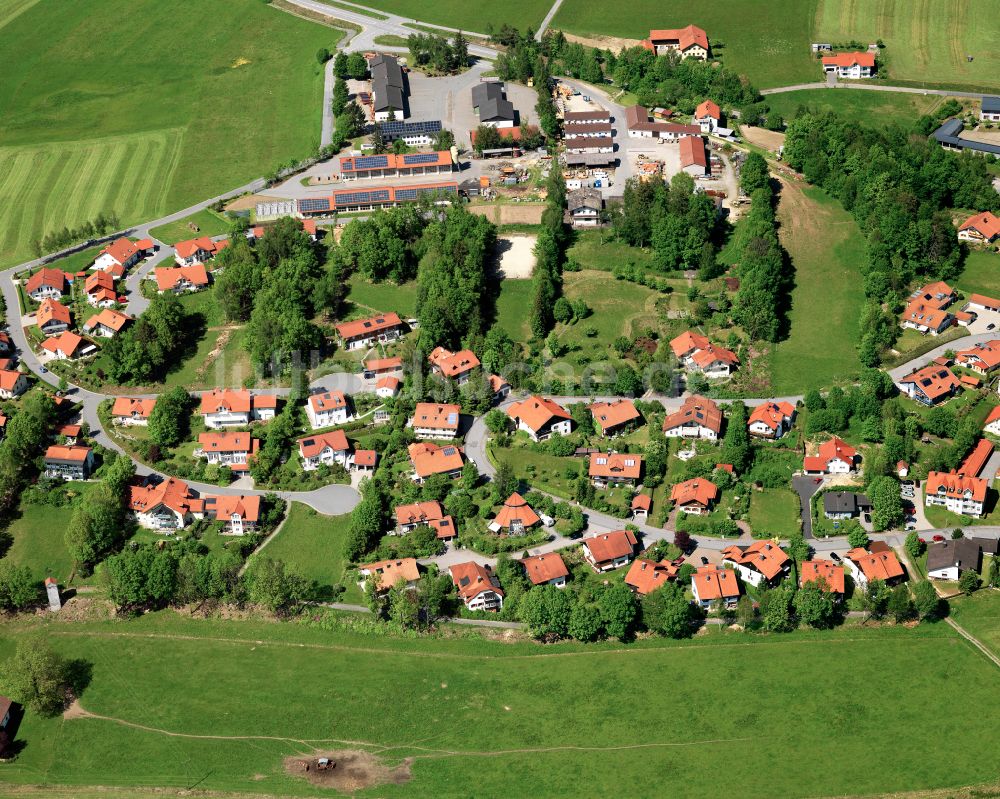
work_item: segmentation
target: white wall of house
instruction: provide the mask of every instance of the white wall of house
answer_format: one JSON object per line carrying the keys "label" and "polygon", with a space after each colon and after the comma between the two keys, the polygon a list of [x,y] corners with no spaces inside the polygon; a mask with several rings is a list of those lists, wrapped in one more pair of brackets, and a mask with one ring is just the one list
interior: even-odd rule
{"label": "white wall of house", "polygon": [[303,458],[303,470],[308,471],[315,470],[321,465],[331,466],[336,463],[348,468],[351,460],[349,451],[341,450],[334,450],[328,446],[317,455],[310,458]]}
{"label": "white wall of house", "polygon": [[928,571],[928,577],[932,579],[936,579],[957,581],[960,576],[958,566],[951,566],[943,568]]}
{"label": "white wall of house", "polygon": [[212,429],[216,429],[234,426],[245,426],[249,424],[251,414],[242,412],[220,411],[204,414],[204,422],[206,427]]}
{"label": "white wall of house", "polygon": [[311,405],[307,405],[306,410],[307,416],[313,429],[315,430],[346,423],[350,417],[346,406],[338,408],[326,409],[319,411],[315,411]]}

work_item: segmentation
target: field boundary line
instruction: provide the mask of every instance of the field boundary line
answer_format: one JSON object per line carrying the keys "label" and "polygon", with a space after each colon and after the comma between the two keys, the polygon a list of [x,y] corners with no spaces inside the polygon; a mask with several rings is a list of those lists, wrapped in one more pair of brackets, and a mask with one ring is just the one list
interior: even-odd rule
{"label": "field boundary line", "polygon": [[963,627],[949,617],[946,616],[944,620],[951,627],[962,637],[969,642],[990,660],[995,665],[1000,669],[1000,658],[989,649]]}

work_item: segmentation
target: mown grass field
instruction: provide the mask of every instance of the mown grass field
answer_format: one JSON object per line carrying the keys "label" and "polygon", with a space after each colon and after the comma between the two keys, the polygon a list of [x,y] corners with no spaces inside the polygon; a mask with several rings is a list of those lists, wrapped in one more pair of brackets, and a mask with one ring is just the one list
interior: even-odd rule
{"label": "mown grass field", "polygon": [[950,614],[954,620],[995,653],[1000,656],[1000,590],[981,589],[970,597],[961,597],[950,600]]}
{"label": "mown grass field", "polygon": [[504,3],[492,3],[487,0],[474,0],[467,2],[460,0],[437,0],[433,3],[427,3],[420,0],[371,0],[363,5],[389,13],[411,18],[417,21],[461,29],[475,33],[485,33],[489,23],[498,28],[505,23],[519,27],[522,31],[530,27],[536,30],[552,4],[547,0],[520,0],[516,5]]}
{"label": "mown grass field", "polygon": [[777,395],[795,395],[848,378],[860,369],[856,347],[859,336],[858,320],[863,301],[860,265],[865,257],[863,240],[854,221],[835,200],[818,189],[786,181],[782,186],[778,210],[780,240],[790,257],[794,270],[794,286],[789,314],[790,336],[774,347],[771,360],[773,393]]}
{"label": "mown grass field", "polygon": [[[204,209],[183,219],[154,228],[150,231],[153,237],[167,244],[174,244],[181,241],[202,236],[212,237],[228,233],[230,225],[226,218],[210,209]],[[199,229],[196,231],[191,228],[192,224]]]}
{"label": "mown grass field", "polygon": [[689,24],[699,25],[707,32],[710,42],[722,42],[724,46],[712,50],[727,66],[750,77],[754,84],[762,88],[823,79],[821,69],[811,57],[809,48],[817,5],[816,0],[742,0],[737,6],[725,0],[708,0],[689,6],[665,6],[656,0],[629,0],[626,4],[596,3],[591,0],[565,0],[552,22],[554,28],[584,36],[608,36],[643,39],[652,28],[679,28]]}
{"label": "mown grass field", "polygon": [[[18,565],[30,568],[33,575],[39,582],[50,575],[65,584],[73,570],[73,560],[66,546],[64,534],[73,514],[74,505],[22,504],[18,510],[17,518],[10,524],[8,531],[12,538],[12,545],[3,558]],[[85,493],[89,487],[87,483],[69,483],[66,488],[77,495]]]}
{"label": "mown grass field", "polygon": [[319,142],[322,78],[314,53],[321,47],[332,48],[341,33],[279,12],[256,0],[204,0],[178,13],[175,7],[150,0],[67,3],[0,0],[0,163],[0,203],[6,210],[0,222],[0,266],[31,258],[31,241],[64,226],[73,227],[102,212],[116,212],[124,225],[151,218],[246,183],[292,157],[307,156]]}
{"label": "mown grass field", "polygon": [[530,311],[533,298],[533,281],[524,279],[506,279],[501,282],[499,294],[496,299],[496,321],[504,331],[516,341],[526,341],[531,338],[530,321]]}
{"label": "mown grass field", "polygon": [[966,293],[980,293],[992,297],[1000,296],[1000,257],[997,253],[984,250],[971,250],[967,256],[963,271],[955,282],[958,289]]}
{"label": "mown grass field", "polygon": [[944,102],[946,98],[915,94],[868,91],[851,91],[820,89],[811,89],[770,95],[766,100],[772,111],[778,113],[787,121],[794,118],[800,107],[821,113],[832,111],[849,120],[859,123],[881,125],[897,124],[908,128],[922,115],[928,113]]}
{"label": "mown grass field", "polygon": [[[63,654],[92,662],[94,677],[82,696],[83,709],[109,718],[45,720],[29,714],[19,730],[26,747],[3,771],[7,783],[163,786],[305,796],[332,795],[282,771],[281,756],[338,747],[378,750],[391,764],[413,755],[411,782],[359,791],[358,796],[402,797],[481,796],[578,796],[582,784],[588,795],[659,796],[666,778],[678,797],[860,795],[982,783],[996,778],[995,763],[982,755],[982,741],[992,740],[1000,700],[996,668],[944,625],[882,630],[849,626],[837,631],[754,638],[714,631],[696,641],[543,647],[471,639],[400,639],[286,624],[189,620],[168,611],[132,622],[44,623],[45,635]],[[0,650],[6,656],[23,630],[7,624]],[[791,750],[808,768],[774,768]],[[468,736],[488,721],[489,735]],[[935,746],[927,747],[926,730],[934,729]],[[581,700],[598,692],[602,701]]]}
{"label": "mown grass field", "polygon": [[347,532],[348,515],[333,517],[320,514],[302,503],[293,502],[283,527],[261,553],[265,556],[282,560],[292,569],[308,579],[316,582],[321,596],[326,595],[334,584],[341,583],[346,589],[340,601],[363,603],[363,596],[355,582],[345,579],[345,566],[342,554],[343,543]]}
{"label": "mown grass field", "polygon": [[751,496],[748,521],[756,537],[785,537],[801,530],[799,501],[797,495],[789,489],[780,488],[759,492],[754,491]]}
{"label": "mown grass field", "polygon": [[416,311],[417,284],[414,280],[398,286],[387,282],[375,284],[369,282],[359,275],[353,275],[349,280],[350,289],[347,300],[361,313],[384,312],[394,311],[405,319],[413,316]]}
{"label": "mown grass field", "polygon": [[840,42],[855,39],[864,42],[885,41],[889,79],[992,88],[1000,87],[1000,54],[995,46],[1000,33],[1000,4],[995,0],[919,0],[915,3],[904,0],[819,0],[816,10],[815,41]]}

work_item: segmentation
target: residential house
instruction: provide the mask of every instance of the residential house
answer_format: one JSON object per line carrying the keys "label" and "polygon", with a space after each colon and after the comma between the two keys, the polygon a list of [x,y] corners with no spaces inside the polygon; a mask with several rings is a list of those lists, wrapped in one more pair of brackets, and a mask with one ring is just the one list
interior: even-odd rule
{"label": "residential house", "polygon": [[334,430],[325,433],[315,434],[298,439],[299,452],[303,469],[307,471],[315,470],[321,465],[331,466],[335,463],[347,468],[351,465],[351,450],[350,445],[343,430]]}
{"label": "residential house", "polygon": [[72,359],[89,355],[96,351],[96,346],[86,341],[80,336],[69,331],[65,331],[58,335],[47,338],[41,343],[41,348],[51,355],[55,360]]}
{"label": "residential house", "polygon": [[567,435],[571,432],[572,426],[571,414],[553,400],[533,395],[522,401],[513,403],[507,410],[508,416],[513,419],[518,430],[526,432],[535,442],[547,439],[553,434]]}
{"label": "residential house", "polygon": [[748,418],[748,431],[752,435],[764,438],[778,439],[791,429],[796,413],[795,406],[787,402],[780,402],[768,401],[755,407]]}
{"label": "residential house", "polygon": [[984,431],[1000,437],[1000,406],[995,406],[984,421]]}
{"label": "residential house", "polygon": [[651,510],[652,503],[652,499],[650,495],[642,494],[636,494],[631,501],[630,508],[631,516],[634,521],[646,521]]}
{"label": "residential house", "polygon": [[123,276],[126,270],[140,261],[145,256],[145,249],[140,249],[138,245],[127,238],[121,237],[104,248],[98,255],[92,267],[93,269],[108,272],[117,277]]}
{"label": "residential house", "polygon": [[987,480],[959,474],[954,469],[947,473],[934,471],[928,473],[925,483],[925,505],[943,507],[953,513],[975,517],[982,516],[989,484]]}
{"label": "residential house", "polygon": [[632,563],[625,577],[624,582],[633,592],[640,596],[646,596],[656,590],[669,581],[676,578],[679,568],[669,561],[665,560],[657,563],[644,558],[637,558]]}
{"label": "residential house", "polygon": [[203,264],[225,248],[228,242],[215,242],[209,237],[199,237],[194,239],[179,242],[174,245],[175,253],[175,261],[179,267],[187,267],[199,264]]}
{"label": "residential house", "polygon": [[195,457],[205,457],[210,465],[228,466],[234,473],[245,474],[249,472],[249,462],[251,457],[256,454],[259,448],[260,441],[251,437],[251,433],[232,431],[228,432],[209,432],[198,434],[199,448],[193,453]]}
{"label": "residential house", "polygon": [[83,283],[88,303],[94,307],[103,308],[109,308],[118,303],[118,296],[114,288],[115,282],[111,273],[104,271],[95,271],[88,275]]}
{"label": "residential house", "polygon": [[718,440],[721,434],[723,414],[718,405],[708,398],[698,395],[692,395],[685,398],[679,410],[665,416],[663,423],[663,434],[668,437],[701,438],[713,441]]}
{"label": "residential house", "polygon": [[989,341],[973,345],[972,347],[958,351],[955,355],[955,362],[986,377],[1000,366],[1000,339],[994,339]]}
{"label": "residential house", "polygon": [[65,274],[58,269],[43,267],[28,278],[24,285],[24,291],[32,299],[39,303],[45,299],[57,299],[65,293],[67,283]]}
{"label": "residential house", "polygon": [[246,426],[255,421],[267,421],[275,417],[277,405],[277,397],[273,395],[254,394],[247,390],[213,389],[212,391],[203,393],[200,400],[200,411],[206,427],[212,430],[237,426]]}
{"label": "residential house", "polygon": [[205,502],[194,494],[187,484],[174,478],[169,478],[157,483],[141,481],[134,482],[128,486],[127,506],[140,526],[147,529],[170,532],[184,528],[194,520],[204,518],[205,512]]}
{"label": "residential house", "polygon": [[644,106],[635,105],[625,109],[624,114],[627,135],[631,138],[644,138],[657,139],[662,143],[678,142],[685,137],[701,136],[701,128],[696,125],[688,125],[659,121],[651,121],[647,110]]}
{"label": "residential house", "polygon": [[599,452],[590,454],[588,474],[594,485],[598,487],[621,485],[637,485],[641,479],[643,467],[643,456],[638,454],[609,452],[605,453]]}
{"label": "residential house", "polygon": [[825,584],[828,591],[838,600],[843,598],[845,591],[845,570],[843,564],[837,564],[830,560],[822,559],[815,559],[802,562],[799,586],[803,587],[810,583],[817,583],[821,581]]}
{"label": "residential house", "polygon": [[894,552],[883,542],[873,542],[867,550],[860,548],[854,548],[848,551],[844,558],[844,563],[855,582],[863,590],[871,580],[879,579],[888,584],[899,582],[905,575],[903,568]]}
{"label": "residential house", "polygon": [[14,352],[14,346],[8,333],[0,330],[0,355],[5,355]]}
{"label": "residential house", "polygon": [[510,394],[511,386],[509,382],[499,376],[490,374],[488,377],[488,382],[493,395],[493,401],[498,402],[503,400]]}
{"label": "residential house", "polygon": [[739,366],[739,359],[731,350],[712,344],[706,337],[691,331],[687,331],[671,340],[670,347],[684,368],[702,372],[706,377],[713,378],[726,377]]}
{"label": "residential house", "polygon": [[428,358],[433,372],[446,379],[454,380],[460,385],[468,381],[474,371],[480,367],[480,362],[476,355],[470,350],[462,350],[454,353],[440,346],[433,349]]}
{"label": "residential house", "polygon": [[205,513],[208,518],[220,521],[224,523],[222,534],[240,536],[255,531],[260,519],[261,499],[260,495],[213,495],[205,497]]}
{"label": "residential house", "polygon": [[347,398],[343,392],[335,390],[313,394],[309,396],[306,405],[306,414],[313,430],[346,423],[351,417]]}
{"label": "residential house", "polygon": [[378,54],[368,62],[371,74],[373,118],[375,122],[402,121],[407,117],[407,101],[408,87],[405,75],[396,57],[388,54]]}
{"label": "residential house", "polygon": [[392,376],[386,376],[377,381],[375,389],[376,396],[383,399],[388,399],[396,397],[399,393],[401,385],[400,379]]}
{"label": "residential house", "polygon": [[745,582],[758,586],[764,583],[770,585],[789,572],[792,560],[777,544],[762,540],[746,546],[731,546],[721,551],[724,565],[731,565]]}
{"label": "residential house", "polygon": [[83,331],[91,335],[104,338],[112,338],[123,330],[129,323],[133,321],[133,317],[119,311],[105,308],[98,313],[93,315],[84,323]]}
{"label": "residential house", "polygon": [[53,478],[60,478],[64,480],[84,480],[88,478],[94,469],[94,457],[92,449],[88,446],[76,445],[71,446],[51,445],[46,450],[44,457],[45,476]]}
{"label": "residential house", "polygon": [[823,493],[823,505],[825,518],[833,520],[844,520],[857,517],[860,513],[871,509],[871,503],[866,495],[853,492],[840,491]]}
{"label": "residential house", "polygon": [[819,446],[817,456],[805,456],[803,464],[803,471],[807,474],[847,474],[853,472],[855,468],[855,463],[858,458],[857,450],[852,447],[838,437],[833,436]]}
{"label": "residential house", "polygon": [[709,134],[713,133],[721,124],[721,109],[717,104],[710,100],[705,100],[696,107],[693,119],[694,123],[700,126],[702,133]]}
{"label": "residential house", "polygon": [[694,177],[703,177],[710,173],[708,155],[704,139],[699,136],[690,136],[681,138],[679,143],[680,165],[682,171]]}
{"label": "residential house", "polygon": [[430,476],[437,474],[443,474],[453,479],[460,476],[464,463],[462,448],[454,445],[440,446],[425,442],[420,442],[409,445],[408,454],[414,469],[413,478],[415,482],[421,483]]}
{"label": "residential house", "polygon": [[627,564],[632,560],[637,543],[635,535],[630,530],[620,530],[599,534],[582,540],[582,550],[585,559],[597,573],[601,573],[619,568]]}
{"label": "residential house", "polygon": [[641,46],[657,55],[664,55],[674,52],[678,53],[681,59],[691,58],[704,61],[708,59],[710,52],[708,37],[704,30],[694,25],[689,25],[680,29],[664,29],[650,30],[648,38],[639,42]]}
{"label": "residential house", "polygon": [[909,473],[909,464],[901,460],[897,462],[896,469],[897,475],[901,480],[907,477]]}
{"label": "residential house", "polygon": [[479,118],[479,124],[500,129],[505,128],[513,128],[517,119],[517,114],[512,103],[507,99],[503,83],[496,81],[484,81],[472,86],[472,105]]}
{"label": "residential house", "polygon": [[457,436],[460,424],[460,405],[454,404],[417,403],[410,423],[417,438],[422,439],[452,439]]}
{"label": "residential house", "polygon": [[69,308],[55,300],[47,298],[41,302],[36,312],[36,324],[45,335],[53,335],[68,330],[71,324],[71,313]]}
{"label": "residential house", "polygon": [[490,565],[483,565],[470,561],[449,566],[449,573],[460,597],[470,611],[489,611],[496,612],[502,609],[504,592]]}
{"label": "residential house", "polygon": [[727,607],[734,607],[739,599],[739,584],[734,570],[720,568],[714,565],[699,567],[691,579],[691,588],[694,599],[703,609],[707,609],[717,602],[721,602]]}
{"label": "residential house", "polygon": [[718,486],[704,478],[694,478],[674,485],[671,490],[670,499],[680,511],[694,515],[700,515],[709,513],[719,494]]}
{"label": "residential house", "polygon": [[374,587],[377,593],[384,593],[394,586],[402,584],[406,589],[414,589],[420,577],[417,561],[413,558],[400,558],[396,559],[386,560],[360,566],[358,570],[361,577],[359,584],[364,591],[366,587],[366,578],[372,575],[376,576]]}
{"label": "residential house", "polygon": [[387,375],[402,370],[402,357],[394,356],[396,357],[378,358],[368,359],[363,362],[366,378],[371,378],[383,375]]}
{"label": "residential house", "polygon": [[588,187],[583,187],[567,193],[567,213],[571,224],[575,227],[597,227],[602,223],[603,199],[600,190]]}
{"label": "residential house", "polygon": [[900,392],[920,403],[929,406],[938,404],[952,397],[960,388],[960,382],[947,366],[931,365],[917,370],[897,381],[897,386]]}
{"label": "residential house", "polygon": [[370,346],[379,342],[386,342],[397,339],[401,336],[404,331],[403,323],[396,313],[388,313],[363,319],[337,324],[335,329],[344,349],[351,350]]}
{"label": "residential house", "polygon": [[1000,97],[994,96],[989,96],[983,95],[981,102],[980,120],[996,122],[1000,121]]}
{"label": "residential house", "polygon": [[980,244],[990,244],[1000,239],[1000,218],[990,212],[983,212],[971,216],[959,227],[958,236],[959,240]]}
{"label": "residential house", "polygon": [[901,327],[914,329],[924,334],[938,335],[953,324],[956,320],[955,316],[947,310],[957,297],[953,288],[943,281],[939,281],[925,285],[913,292],[902,314]]}
{"label": "residential house", "polygon": [[157,267],[154,271],[154,278],[157,285],[158,293],[162,294],[168,292],[179,294],[187,292],[193,292],[208,288],[209,284],[208,274],[203,264],[197,263],[189,266],[171,267]]}
{"label": "residential house", "polygon": [[[994,448],[993,443],[987,439],[980,438],[976,445],[957,468],[957,474],[973,477],[979,476],[985,468],[993,452]],[[991,480],[993,475],[987,475]]]}
{"label": "residential house", "polygon": [[353,456],[353,467],[355,471],[365,474],[373,474],[377,464],[378,454],[375,450],[359,449],[355,449]]}
{"label": "residential house", "polygon": [[440,502],[432,500],[397,506],[394,511],[394,517],[396,521],[395,532],[400,535],[408,533],[420,526],[425,525],[429,526],[436,522],[446,518],[447,514]]}
{"label": "residential house", "polygon": [[838,78],[853,79],[872,78],[876,73],[876,59],[874,54],[869,52],[850,52],[822,57],[822,64],[824,72],[828,74],[836,74]]}
{"label": "residential house", "polygon": [[111,412],[112,423],[127,426],[147,426],[153,409],[156,403],[156,398],[144,399],[137,399],[129,397],[116,397]]}
{"label": "residential house", "polygon": [[591,404],[588,408],[593,416],[594,422],[602,436],[608,437],[627,432],[633,426],[638,426],[642,421],[642,417],[631,399],[617,399],[610,402],[601,401]]}
{"label": "residential house", "polygon": [[19,396],[25,392],[29,386],[29,382],[27,376],[19,371],[8,369],[2,369],[0,372],[0,399],[10,400]]}
{"label": "residential house", "polygon": [[546,553],[521,559],[528,580],[535,586],[544,585],[552,585],[557,588],[565,588],[569,572],[561,556],[557,553]]}
{"label": "residential house", "polygon": [[957,581],[962,572],[970,570],[978,572],[980,568],[981,552],[980,545],[970,537],[929,543],[927,547],[926,569],[928,578],[935,579]]}
{"label": "residential house", "polygon": [[509,535],[524,535],[532,528],[541,523],[541,519],[519,493],[514,492],[506,501],[489,527],[491,531]]}

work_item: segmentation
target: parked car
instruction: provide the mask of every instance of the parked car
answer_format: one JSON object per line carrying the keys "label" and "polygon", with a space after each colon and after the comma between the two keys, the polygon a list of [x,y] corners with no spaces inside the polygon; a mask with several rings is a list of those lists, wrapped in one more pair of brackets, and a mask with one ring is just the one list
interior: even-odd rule
{"label": "parked car", "polygon": [[703,566],[705,566],[709,565],[709,561],[706,557],[702,556],[700,559]]}
{"label": "parked car", "polygon": [[818,484],[822,482],[823,478],[821,477],[816,477],[813,482],[816,484]]}
{"label": "parked car", "polygon": [[945,541],[945,539],[942,535],[936,534],[933,537],[933,541],[936,542],[941,542]]}
{"label": "parked car", "polygon": [[871,523],[872,519],[871,518],[871,514],[866,512],[865,514],[864,512],[864,521],[867,523]]}
{"label": "parked car", "polygon": [[835,552],[830,552],[830,559],[836,562],[841,562],[841,559],[839,555]]}
{"label": "parked car", "polygon": [[905,526],[905,530],[908,531],[912,531],[916,529],[916,523],[914,522],[908,522]]}
{"label": "parked car", "polygon": [[996,327],[995,323],[991,323],[986,326],[986,330],[992,330]]}

